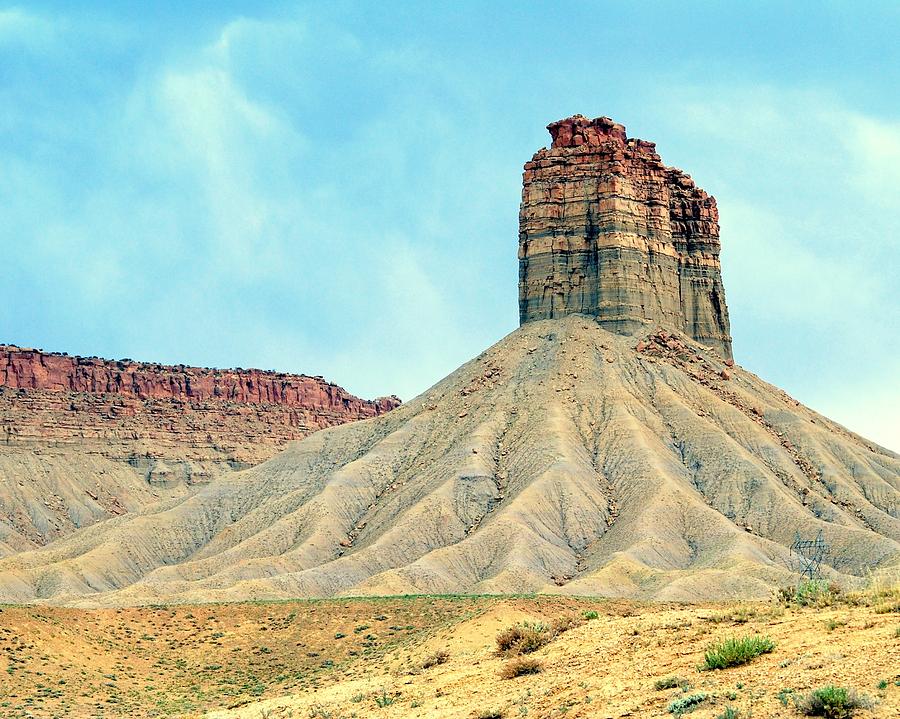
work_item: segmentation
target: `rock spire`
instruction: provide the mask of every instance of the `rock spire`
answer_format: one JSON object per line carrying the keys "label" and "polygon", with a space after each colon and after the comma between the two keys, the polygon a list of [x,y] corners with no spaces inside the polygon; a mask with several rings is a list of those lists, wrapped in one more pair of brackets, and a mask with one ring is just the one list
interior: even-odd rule
{"label": "rock spire", "polygon": [[578,115],[549,124],[552,147],[539,150],[525,166],[519,233],[519,299],[521,323],[579,313],[594,316],[605,329],[622,334],[630,334],[651,323],[680,331],[729,358],[732,354],[729,322],[720,270],[718,214],[715,199],[700,188],[681,170],[664,166],[652,142],[627,137],[624,126],[602,116],[593,120]]}

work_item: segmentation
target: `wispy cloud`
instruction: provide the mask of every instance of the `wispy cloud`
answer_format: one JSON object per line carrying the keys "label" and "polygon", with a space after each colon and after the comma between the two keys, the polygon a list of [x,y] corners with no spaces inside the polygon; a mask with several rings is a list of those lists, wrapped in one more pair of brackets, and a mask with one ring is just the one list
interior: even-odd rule
{"label": "wispy cloud", "polygon": [[[296,12],[265,16],[204,15],[201,31],[166,40],[125,19],[97,13],[90,19],[13,8],[0,11],[0,201],[3,205],[0,328],[2,339],[89,354],[129,355],[144,359],[268,367],[325,374],[363,395],[396,392],[407,399],[510,330],[516,323],[516,216],[522,164],[546,137],[541,127],[561,110],[592,112],[578,102],[632,108],[667,162],[683,167],[720,200],[726,283],[739,361],[852,427],[862,405],[853,398],[896,384],[900,340],[894,324],[900,312],[894,282],[900,219],[900,129],[895,118],[864,110],[834,90],[736,76],[727,84],[695,71],[703,48],[696,44],[688,67],[658,67],[648,49],[614,45],[620,34],[612,24],[603,30],[604,71],[587,78],[573,71],[569,56],[538,58],[524,35],[496,52],[477,52],[476,37],[438,37],[443,29],[425,22],[416,34],[361,19],[306,6]],[[873,438],[900,448],[900,422],[884,414],[871,432]],[[554,28],[535,24],[533,32],[544,42]]]}
{"label": "wispy cloud", "polygon": [[831,94],[787,87],[735,85],[727,88],[683,87],[666,93],[662,107],[682,125],[676,131],[689,139],[680,151],[691,156],[689,167],[700,183],[718,197],[722,227],[723,265],[737,358],[767,379],[781,385],[807,403],[888,446],[900,447],[900,419],[882,412],[863,417],[864,398],[877,389],[879,396],[900,403],[900,337],[896,324],[900,306],[895,279],[899,273],[896,251],[900,226],[900,196],[897,192],[900,139],[898,124],[862,113]]}
{"label": "wispy cloud", "polygon": [[34,50],[47,47],[56,40],[61,29],[61,21],[53,20],[41,15],[16,7],[0,10],[0,46],[24,48]]}

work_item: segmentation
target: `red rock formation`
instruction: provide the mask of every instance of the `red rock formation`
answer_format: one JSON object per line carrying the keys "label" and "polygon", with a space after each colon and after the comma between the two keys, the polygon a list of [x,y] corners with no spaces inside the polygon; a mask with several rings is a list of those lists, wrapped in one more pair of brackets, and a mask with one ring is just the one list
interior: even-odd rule
{"label": "red rock formation", "polygon": [[124,459],[136,454],[158,458],[251,464],[270,457],[285,443],[319,429],[383,414],[401,403],[395,396],[366,401],[319,377],[240,369],[222,370],[76,357],[0,344],[0,441],[9,444],[54,444],[92,446],[105,456]]}
{"label": "red rock formation", "polygon": [[592,315],[608,330],[628,334],[650,323],[659,323],[685,333],[731,357],[731,340],[719,262],[718,215],[715,200],[678,169],[665,167],[651,142],[627,137],[625,127],[605,117],[590,120],[578,115],[548,125],[553,146],[539,150],[525,166],[520,221],[520,322],[578,313]]}
{"label": "red rock formation", "polygon": [[391,409],[400,403],[395,397],[369,401],[360,399],[322,378],[249,369],[213,369],[141,363],[128,360],[117,361],[78,357],[10,346],[0,345],[0,386],[18,388],[120,395],[142,399],[222,400],[240,404],[273,404],[287,407],[338,410],[354,419],[375,416]]}

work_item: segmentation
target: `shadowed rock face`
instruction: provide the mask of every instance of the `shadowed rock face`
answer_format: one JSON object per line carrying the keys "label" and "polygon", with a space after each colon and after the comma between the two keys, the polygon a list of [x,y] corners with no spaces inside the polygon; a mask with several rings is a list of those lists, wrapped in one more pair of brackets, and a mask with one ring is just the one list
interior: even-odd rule
{"label": "shadowed rock face", "polygon": [[620,334],[633,334],[649,323],[667,326],[717,350],[726,358],[732,357],[729,321],[720,269],[718,215],[715,200],[680,170],[664,166],[652,143],[626,136],[625,128],[606,117],[590,120],[578,115],[548,125],[553,141],[550,149],[540,149],[525,166],[519,237],[519,299],[521,323],[578,313],[595,316],[604,328]]}

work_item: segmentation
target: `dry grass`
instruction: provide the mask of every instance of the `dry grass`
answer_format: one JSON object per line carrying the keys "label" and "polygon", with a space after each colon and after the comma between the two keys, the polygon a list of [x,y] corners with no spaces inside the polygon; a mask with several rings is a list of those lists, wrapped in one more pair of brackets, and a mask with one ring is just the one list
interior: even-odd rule
{"label": "dry grass", "polygon": [[533,653],[551,641],[555,635],[551,628],[547,625],[535,622],[522,622],[509,627],[497,634],[496,639],[497,651],[499,655],[510,656]]}
{"label": "dry grass", "polygon": [[552,641],[558,636],[584,623],[585,619],[571,614],[567,614],[552,619],[549,623],[525,621],[512,625],[496,635],[497,654],[504,656],[512,656],[533,653]]}
{"label": "dry grass", "polygon": [[531,657],[517,657],[504,664],[499,673],[502,679],[512,679],[523,675],[536,674],[542,671],[542,664],[538,659]]}
{"label": "dry grass", "polygon": [[446,650],[441,649],[429,654],[422,662],[421,668],[424,670],[443,664],[449,659],[450,655]]}

